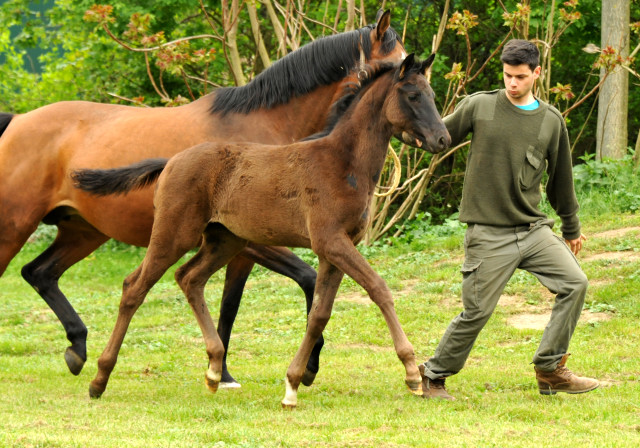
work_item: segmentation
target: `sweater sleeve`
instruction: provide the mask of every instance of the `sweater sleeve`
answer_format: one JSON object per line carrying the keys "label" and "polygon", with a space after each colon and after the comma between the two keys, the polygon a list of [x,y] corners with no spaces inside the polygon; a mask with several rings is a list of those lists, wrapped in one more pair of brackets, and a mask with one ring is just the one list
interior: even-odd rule
{"label": "sweater sleeve", "polygon": [[463,141],[473,129],[473,124],[472,120],[473,116],[473,105],[472,96],[463,99],[456,107],[453,113],[443,118],[443,120],[452,140],[451,146],[457,145]]}
{"label": "sweater sleeve", "polygon": [[547,171],[549,176],[546,188],[547,197],[551,205],[561,219],[561,230],[563,237],[568,240],[579,238],[581,234],[580,227],[580,222],[577,215],[579,207],[575,193],[572,170],[572,163],[570,147],[567,128],[562,117],[559,117],[561,124],[556,148],[550,148]]}

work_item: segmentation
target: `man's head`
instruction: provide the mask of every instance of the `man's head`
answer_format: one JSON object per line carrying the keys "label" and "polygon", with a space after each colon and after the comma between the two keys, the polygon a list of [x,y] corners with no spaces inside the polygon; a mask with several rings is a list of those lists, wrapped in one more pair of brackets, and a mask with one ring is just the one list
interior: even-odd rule
{"label": "man's head", "polygon": [[503,68],[504,82],[508,97],[512,103],[523,105],[531,101],[533,97],[532,91],[535,80],[539,77],[541,68],[539,64],[540,55],[536,46],[529,41],[517,39],[513,39],[506,43],[501,56],[501,60],[503,64]]}

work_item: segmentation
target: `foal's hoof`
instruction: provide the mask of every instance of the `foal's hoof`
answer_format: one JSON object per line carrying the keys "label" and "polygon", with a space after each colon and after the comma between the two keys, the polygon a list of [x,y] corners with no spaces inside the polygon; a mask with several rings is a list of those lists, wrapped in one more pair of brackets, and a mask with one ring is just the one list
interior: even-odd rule
{"label": "foal's hoof", "polygon": [[74,351],[69,346],[66,350],[64,355],[65,361],[70,371],[74,375],[78,375],[83,368],[85,361]]}
{"label": "foal's hoof", "polygon": [[91,383],[89,389],[89,394],[90,398],[95,399],[99,399],[103,393],[105,389],[103,388],[99,388],[95,386]]}
{"label": "foal's hoof", "polygon": [[317,372],[312,372],[307,368],[302,376],[301,383],[309,388],[313,383],[317,374]]}
{"label": "foal's hoof", "polygon": [[286,410],[293,410],[296,408],[296,404],[294,403],[285,403],[284,399],[281,403],[283,409]]}
{"label": "foal's hoof", "polygon": [[418,396],[422,396],[422,385],[421,381],[416,381],[418,382],[406,380],[405,382],[408,388],[411,393]]}
{"label": "foal's hoof", "polygon": [[212,393],[216,393],[219,387],[220,381],[220,376],[218,375],[212,375],[208,370],[205,376],[205,383],[207,387]]}

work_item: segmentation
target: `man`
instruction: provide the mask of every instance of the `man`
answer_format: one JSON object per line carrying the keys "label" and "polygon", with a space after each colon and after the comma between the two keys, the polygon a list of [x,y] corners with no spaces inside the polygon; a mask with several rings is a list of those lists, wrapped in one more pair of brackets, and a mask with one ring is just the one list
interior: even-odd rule
{"label": "man", "polygon": [[[464,240],[465,256],[463,267],[462,300],[465,310],[451,322],[431,359],[419,366],[422,376],[423,397],[453,399],[445,390],[445,378],[460,372],[479,333],[490,317],[506,284],[517,268],[531,272],[551,291],[557,294],[550,319],[533,359],[534,369],[541,394],[550,395],[558,392],[581,393],[595,389],[599,383],[594,379],[578,377],[565,367],[568,346],[582,309],[588,282],[575,257],[581,249],[585,236],[581,234],[577,213],[579,208],[574,190],[569,139],[564,119],[555,108],[535,98],[531,90],[540,73],[539,52],[534,44],[523,40],[511,40],[504,46],[502,58],[505,89],[473,94],[464,99],[445,121],[454,145],[473,132],[468,158],[460,210],[460,221],[469,224]],[[561,230],[565,242],[551,231],[554,222],[537,208],[541,198],[540,186],[545,168],[548,175],[546,189],[548,200],[562,221]]]}

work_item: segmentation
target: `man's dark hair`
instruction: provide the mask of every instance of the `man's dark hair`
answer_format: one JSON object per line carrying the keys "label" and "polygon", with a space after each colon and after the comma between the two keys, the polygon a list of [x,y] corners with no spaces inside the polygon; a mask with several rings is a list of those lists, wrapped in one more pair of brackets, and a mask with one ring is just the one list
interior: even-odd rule
{"label": "man's dark hair", "polygon": [[512,39],[504,46],[501,57],[501,62],[510,65],[515,66],[523,64],[527,64],[533,72],[539,64],[540,56],[538,48],[532,43],[526,40],[516,39]]}

